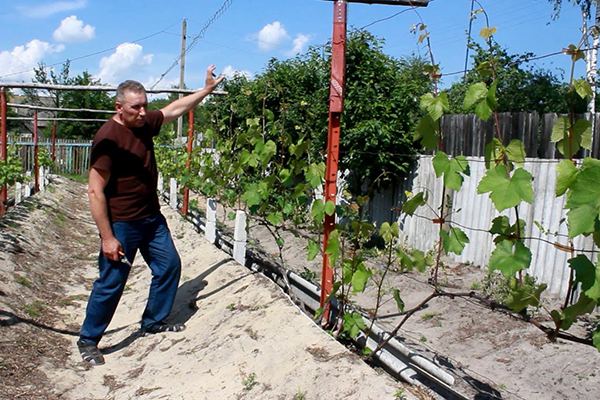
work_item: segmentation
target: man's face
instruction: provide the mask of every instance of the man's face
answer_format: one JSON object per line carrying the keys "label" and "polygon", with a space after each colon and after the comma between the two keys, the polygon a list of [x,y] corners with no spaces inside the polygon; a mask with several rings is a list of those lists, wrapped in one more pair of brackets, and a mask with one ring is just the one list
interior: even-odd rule
{"label": "man's face", "polygon": [[146,94],[142,92],[134,92],[128,91],[124,93],[125,100],[121,103],[116,101],[116,110],[123,125],[129,128],[139,127],[144,126],[148,103]]}

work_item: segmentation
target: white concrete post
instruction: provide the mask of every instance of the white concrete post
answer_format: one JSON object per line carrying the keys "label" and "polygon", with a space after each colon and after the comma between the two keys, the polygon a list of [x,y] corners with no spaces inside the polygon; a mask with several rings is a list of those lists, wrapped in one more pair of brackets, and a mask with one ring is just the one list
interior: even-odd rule
{"label": "white concrete post", "polygon": [[31,196],[32,187],[31,186],[32,183],[30,177],[31,179],[31,171],[27,171],[26,173],[27,181],[25,188],[25,196],[26,198]]}
{"label": "white concrete post", "polygon": [[22,200],[22,189],[23,187],[22,183],[18,182],[15,185],[15,205],[20,203]]}
{"label": "white concrete post", "polygon": [[247,218],[245,211],[237,210],[236,213],[234,233],[233,253],[233,257],[239,264],[245,265],[246,257],[246,250],[247,234],[246,230]]}
{"label": "white concrete post", "polygon": [[174,178],[170,178],[170,206],[175,210],[177,210],[177,180]]}
{"label": "white concrete post", "polygon": [[158,192],[161,196],[164,191],[164,183],[162,173],[159,172],[158,176],[157,189]]}
{"label": "white concrete post", "polygon": [[216,241],[216,224],[217,204],[216,200],[208,197],[207,202],[206,214],[205,237],[209,242],[214,244]]}
{"label": "white concrete post", "polygon": [[43,166],[42,165],[39,169],[39,182],[40,190],[41,192],[45,191],[45,170]]}

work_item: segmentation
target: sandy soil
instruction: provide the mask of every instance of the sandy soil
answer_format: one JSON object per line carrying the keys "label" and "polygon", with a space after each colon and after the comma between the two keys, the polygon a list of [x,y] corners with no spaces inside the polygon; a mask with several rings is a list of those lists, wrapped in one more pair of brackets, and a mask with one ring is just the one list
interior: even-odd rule
{"label": "sandy soil", "polygon": [[[598,369],[600,352],[594,347],[561,339],[551,343],[544,333],[535,326],[499,309],[492,310],[488,305],[469,297],[437,297],[412,316],[400,330],[398,339],[417,353],[434,362],[455,377],[455,388],[468,399],[597,399],[600,386],[600,373]],[[392,288],[399,288],[406,310],[412,310],[434,291],[429,283],[430,273],[400,273],[388,272],[382,286],[385,302],[378,313],[377,324],[389,332],[394,329],[403,317],[390,294]],[[479,295],[493,296],[501,287],[496,279],[490,279],[481,267],[473,265],[461,265],[446,261],[437,278],[443,290],[449,293],[468,293],[472,291]],[[305,254],[306,239],[296,239],[292,234],[285,234],[284,260],[286,267],[300,274],[310,271],[319,278],[321,269],[320,260],[306,262]],[[249,241],[257,243],[273,256],[279,252],[268,232],[252,221]],[[600,312],[580,320],[567,332],[581,338],[591,339],[591,333],[600,321]],[[376,286],[372,281],[367,292],[352,299],[366,315],[375,308]],[[558,309],[563,300],[544,292],[543,304],[550,309]],[[546,312],[540,310],[533,317],[549,328],[554,326]],[[382,272],[381,263],[371,262],[369,266]]]}
{"label": "sandy soil", "polygon": [[11,210],[0,222],[0,399],[335,399],[376,399],[415,398],[407,389],[381,371],[370,367],[313,323],[311,319],[299,311],[274,283],[236,263],[201,237],[192,226],[168,207],[163,207],[183,262],[183,275],[174,310],[170,319],[187,324],[185,332],[141,337],[139,333],[139,319],[145,303],[150,275],[142,260],[137,257],[118,310],[100,346],[107,362],[104,366],[91,367],[82,362],[75,346],[79,326],[83,319],[87,295],[96,276],[96,256],[99,243],[96,229],[87,210],[86,185],[56,177],[49,190],[38,194]]}

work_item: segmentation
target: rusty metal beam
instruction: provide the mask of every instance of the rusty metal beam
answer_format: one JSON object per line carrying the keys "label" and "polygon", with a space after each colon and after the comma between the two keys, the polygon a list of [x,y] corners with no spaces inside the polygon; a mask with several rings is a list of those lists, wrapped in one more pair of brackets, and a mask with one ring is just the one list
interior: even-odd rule
{"label": "rusty metal beam", "polygon": [[[345,0],[349,3],[360,3],[371,4],[394,5],[409,6],[420,7],[424,7],[428,6],[428,5],[431,0]],[[337,1],[335,0],[325,0],[328,1]]]}

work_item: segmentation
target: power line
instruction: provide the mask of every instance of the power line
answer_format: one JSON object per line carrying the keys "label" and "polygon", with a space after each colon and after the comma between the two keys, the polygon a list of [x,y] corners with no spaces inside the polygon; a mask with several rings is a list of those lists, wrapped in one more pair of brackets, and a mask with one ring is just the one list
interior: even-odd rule
{"label": "power line", "polygon": [[159,82],[177,65],[183,56],[188,54],[191,50],[204,35],[207,29],[227,10],[234,0],[226,0],[221,7],[205,24],[198,35],[194,36],[192,41],[181,55],[178,56],[173,63],[159,78],[152,86],[151,89],[154,89]]}

